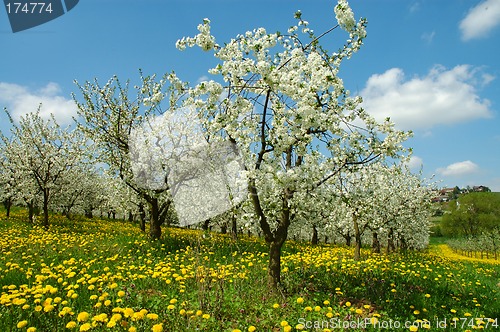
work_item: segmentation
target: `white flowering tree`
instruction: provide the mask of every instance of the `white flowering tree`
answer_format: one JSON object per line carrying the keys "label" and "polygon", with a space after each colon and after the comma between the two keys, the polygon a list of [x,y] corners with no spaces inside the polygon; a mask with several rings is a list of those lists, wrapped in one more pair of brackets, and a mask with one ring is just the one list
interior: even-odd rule
{"label": "white flowering tree", "polygon": [[17,124],[6,110],[11,123],[11,129],[10,140],[2,134],[2,139],[5,143],[7,149],[4,154],[9,162],[10,169],[17,174],[18,181],[16,189],[23,192],[18,194],[28,202],[33,201],[36,196],[42,195],[43,227],[49,227],[49,206],[55,193],[71,170],[82,161],[84,146],[83,138],[79,131],[60,127],[52,115],[48,121],[42,118],[38,109],[37,111],[24,115]]}
{"label": "white flowering tree", "polygon": [[389,166],[382,163],[374,163],[354,173],[347,174],[341,178],[338,194],[342,204],[344,213],[335,212],[336,216],[329,218],[331,224],[328,228],[336,230],[349,230],[355,239],[355,259],[360,259],[360,251],[363,239],[368,242],[371,237],[373,252],[380,252],[381,241],[386,242],[388,250],[394,250],[397,242],[401,249],[421,249],[427,246],[429,237],[430,219],[432,212],[431,199],[433,192],[433,184],[429,183],[418,174],[413,174],[403,165],[395,165]]}
{"label": "white flowering tree", "polygon": [[[350,97],[338,75],[342,62],[359,50],[366,35],[364,18],[356,22],[353,13],[345,0],[340,0],[334,10],[338,23],[324,34],[316,35],[298,11],[295,15],[298,23],[285,33],[269,33],[262,27],[238,36],[221,46],[210,32],[210,22],[207,18],[198,27],[199,35],[178,40],[177,47],[182,50],[187,47],[198,46],[206,51],[212,51],[220,63],[208,72],[220,76],[224,84],[213,81],[202,82],[192,89],[184,102],[198,108],[206,131],[235,144],[242,153],[248,177],[248,189],[253,219],[257,221],[269,247],[268,279],[271,286],[277,287],[280,283],[281,249],[287,238],[289,227],[308,200],[310,194],[336,177],[341,171],[369,163],[387,156],[395,157],[402,149],[400,144],[409,135],[395,130],[389,119],[379,124],[360,107],[361,97]],[[339,28],[345,30],[349,36],[346,42],[337,52],[329,52],[320,43]]]}
{"label": "white flowering tree", "polygon": [[[169,110],[182,95],[182,84],[180,88],[174,84],[164,89],[167,82],[175,76],[167,75],[158,81],[154,75],[145,77],[141,74],[141,86],[134,86],[135,95],[131,96],[128,81],[124,86],[115,76],[102,86],[97,80],[81,85],[77,83],[84,100],[74,99],[78,107],[81,120],[79,127],[93,143],[96,148],[96,159],[100,162],[105,164],[111,177],[119,178],[148,204],[149,208],[150,223],[149,236],[156,239],[161,237],[161,226],[168,216],[173,205],[166,173],[157,182],[155,186],[148,186],[141,178],[134,175],[131,157],[132,148],[131,133],[147,124],[150,119],[160,115]],[[166,130],[165,135],[170,134]],[[142,139],[150,139],[148,136]]]}
{"label": "white flowering tree", "polygon": [[28,219],[30,223],[34,222],[35,209],[38,205],[40,192],[35,181],[20,163],[21,159],[17,158],[22,154],[23,147],[16,140],[6,136],[0,132],[0,184],[1,188],[0,195],[6,209],[7,218],[10,213],[10,208],[14,203],[19,202],[25,204],[28,208]]}

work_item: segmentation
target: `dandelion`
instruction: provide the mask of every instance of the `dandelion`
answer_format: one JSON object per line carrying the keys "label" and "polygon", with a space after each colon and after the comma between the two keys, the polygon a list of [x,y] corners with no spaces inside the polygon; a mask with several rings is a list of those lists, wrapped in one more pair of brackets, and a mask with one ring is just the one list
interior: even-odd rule
{"label": "dandelion", "polygon": [[86,312],[82,312],[78,314],[77,319],[78,322],[84,322],[88,320],[89,318],[89,314]]}
{"label": "dandelion", "polygon": [[248,332],[252,332],[256,331],[256,327],[254,326],[249,326],[248,328]]}
{"label": "dandelion", "polygon": [[152,330],[152,332],[162,332],[163,330],[163,326],[160,322],[160,324],[157,324],[153,325]]}
{"label": "dandelion", "polygon": [[306,327],[302,324],[297,324],[295,328],[298,330],[302,330]]}
{"label": "dandelion", "polygon": [[92,327],[93,326],[89,323],[84,323],[86,324],[81,325],[79,331],[89,331]]}
{"label": "dandelion", "polygon": [[281,306],[277,303],[274,303],[273,306],[273,308],[277,309],[278,308]]}
{"label": "dandelion", "polygon": [[26,320],[22,320],[24,321],[19,321],[17,324],[17,328],[19,328],[20,329],[25,327],[28,323]]}
{"label": "dandelion", "polygon": [[167,306],[168,311],[169,310],[171,310],[175,309],[175,305],[171,305],[173,304]]}
{"label": "dandelion", "polygon": [[147,318],[151,320],[156,320],[158,319],[158,315],[153,313],[150,313],[146,315]]}
{"label": "dandelion", "polygon": [[36,328],[34,327],[29,327],[27,330],[27,332],[36,332]]}
{"label": "dandelion", "polygon": [[280,325],[283,327],[287,326],[290,324],[286,321],[281,321]]}
{"label": "dandelion", "polygon": [[300,298],[297,298],[296,302],[298,303],[296,304],[301,304],[305,301],[304,300],[302,297],[298,297]]}
{"label": "dandelion", "polygon": [[73,321],[71,321],[67,323],[66,326],[67,329],[71,329],[76,327],[77,325],[77,323]]}
{"label": "dandelion", "polygon": [[350,307],[351,306],[351,302],[347,301],[345,304],[346,307]]}
{"label": "dandelion", "polygon": [[203,314],[202,317],[204,319],[209,319],[210,317],[210,315],[208,314]]}
{"label": "dandelion", "polygon": [[413,325],[409,327],[409,330],[413,332],[418,331],[418,327]]}

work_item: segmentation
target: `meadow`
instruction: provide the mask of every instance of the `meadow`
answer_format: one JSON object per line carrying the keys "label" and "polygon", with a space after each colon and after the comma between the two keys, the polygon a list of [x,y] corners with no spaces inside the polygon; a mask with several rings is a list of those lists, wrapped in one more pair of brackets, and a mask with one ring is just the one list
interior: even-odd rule
{"label": "meadow", "polygon": [[414,331],[471,331],[476,329],[497,330],[500,317],[500,261],[464,259],[443,245],[432,245],[428,251],[385,254],[371,254],[369,250],[362,250],[362,260],[354,261],[352,248],[327,245],[312,246],[308,243],[288,241],[282,251],[283,283],[279,293],[271,293],[267,286],[267,247],[261,238],[242,236],[236,241],[225,235],[188,229],[166,228],[162,239],[153,242],[133,224],[118,221],[78,219],[70,221],[60,216],[52,216],[49,230],[27,223],[25,213],[16,209],[8,220],[0,214],[0,331],[284,331],[329,331],[338,330],[361,331],[401,330]]}

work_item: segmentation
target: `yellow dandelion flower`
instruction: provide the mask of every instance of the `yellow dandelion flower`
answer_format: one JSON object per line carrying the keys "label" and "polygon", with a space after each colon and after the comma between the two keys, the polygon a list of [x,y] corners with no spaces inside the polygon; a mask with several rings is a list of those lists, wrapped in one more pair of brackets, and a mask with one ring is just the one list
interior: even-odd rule
{"label": "yellow dandelion flower", "polygon": [[146,315],[147,318],[151,320],[156,320],[158,319],[158,315],[153,313],[150,313]]}
{"label": "yellow dandelion flower", "polygon": [[280,325],[283,327],[287,326],[290,324],[286,321],[281,321]]}
{"label": "yellow dandelion flower", "polygon": [[256,331],[256,327],[254,326],[249,326],[248,328],[248,332],[252,332]]}
{"label": "yellow dandelion flower", "polygon": [[77,317],[77,321],[80,322],[84,322],[88,320],[89,318],[89,313],[85,312],[80,312]]}
{"label": "yellow dandelion flower", "polygon": [[298,303],[296,304],[301,304],[305,301],[304,300],[302,297],[298,297],[300,298],[297,298],[296,302]]}
{"label": "yellow dandelion flower", "polygon": [[22,320],[24,321],[19,321],[17,324],[17,328],[19,328],[20,329],[25,327],[28,323],[26,320]]}
{"label": "yellow dandelion flower", "polygon": [[278,308],[281,306],[277,303],[274,303],[273,306],[273,308],[277,309]]}
{"label": "yellow dandelion flower", "polygon": [[160,324],[157,324],[153,325],[152,330],[152,332],[162,332],[163,330],[163,326],[160,322]]}
{"label": "yellow dandelion flower", "polygon": [[66,326],[67,329],[71,329],[76,327],[77,325],[77,323],[73,321],[71,321],[67,323]]}
{"label": "yellow dandelion flower", "polygon": [[93,326],[89,323],[84,323],[86,324],[81,325],[79,331],[89,331],[92,327]]}

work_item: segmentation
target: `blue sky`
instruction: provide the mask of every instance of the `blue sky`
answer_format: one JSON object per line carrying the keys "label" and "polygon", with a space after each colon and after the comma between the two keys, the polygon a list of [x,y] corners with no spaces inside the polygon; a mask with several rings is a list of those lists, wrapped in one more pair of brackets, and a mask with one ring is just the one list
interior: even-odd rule
{"label": "blue sky", "polygon": [[[364,97],[364,107],[378,119],[390,116],[399,128],[414,131],[414,137],[405,144],[414,150],[412,165],[417,169],[422,164],[425,176],[435,174],[442,187],[450,186],[485,185],[500,192],[500,67],[498,59],[500,52],[500,0],[350,0],[356,17],[368,18],[368,36],[362,49],[344,64],[341,72],[346,88]],[[235,0],[82,0],[73,10],[48,23],[22,32],[12,33],[5,10],[0,8],[0,107],[6,107],[16,116],[36,109],[39,103],[43,102],[42,112],[54,112],[61,123],[68,123],[75,111],[70,94],[78,91],[73,81],[83,82],[96,78],[103,83],[115,74],[121,79],[137,83],[139,67],[146,74],[161,74],[174,70],[182,79],[194,83],[207,75],[207,69],[214,65],[214,57],[195,49],[180,52],[175,49],[175,42],[182,37],[196,34],[196,27],[205,16],[212,21],[212,30],[220,45],[237,34],[263,26],[270,32],[285,31],[294,23],[293,14],[299,8],[312,29],[319,33],[335,24],[334,1],[318,0],[256,0],[251,2]],[[329,50],[334,51],[341,45],[335,42],[347,37],[339,30],[324,40]],[[3,112],[0,116],[0,130],[8,130],[9,125]]]}

